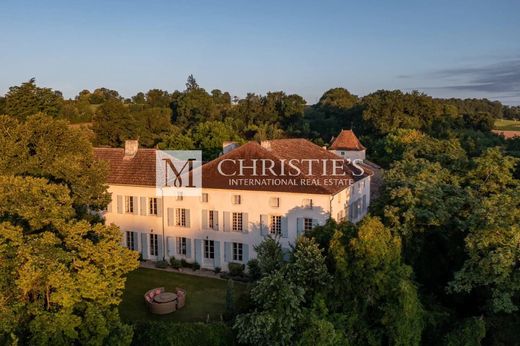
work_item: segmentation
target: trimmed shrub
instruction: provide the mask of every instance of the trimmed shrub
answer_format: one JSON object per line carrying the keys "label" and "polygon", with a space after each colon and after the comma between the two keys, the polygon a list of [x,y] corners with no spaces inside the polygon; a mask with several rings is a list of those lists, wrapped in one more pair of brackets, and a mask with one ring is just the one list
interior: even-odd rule
{"label": "trimmed shrub", "polygon": [[163,260],[159,261],[158,260],[155,264],[155,267],[158,268],[164,269],[168,267],[168,262]]}
{"label": "trimmed shrub", "polygon": [[236,345],[233,335],[233,333],[230,327],[222,323],[213,323],[207,324],[198,322],[196,323],[181,323],[170,321],[147,321],[134,324],[134,337],[132,341],[132,345],[185,346],[195,345],[200,346],[212,345],[219,346]]}
{"label": "trimmed shrub", "polygon": [[230,275],[235,277],[236,276],[243,276],[244,272],[244,268],[245,266],[243,264],[234,262],[230,262],[228,265]]}
{"label": "trimmed shrub", "polygon": [[258,260],[256,259],[252,259],[247,263],[248,273],[249,277],[254,281],[255,281],[261,278],[261,271]]}
{"label": "trimmed shrub", "polygon": [[235,310],[236,312],[235,303],[235,293],[233,280],[229,279],[227,283],[226,294],[226,298],[225,311],[223,315],[224,322],[225,321],[231,321],[235,316]]}
{"label": "trimmed shrub", "polygon": [[192,265],[192,269],[195,271],[200,269],[201,267],[199,263],[198,262],[194,262]]}
{"label": "trimmed shrub", "polygon": [[215,267],[214,270],[215,274],[217,274],[221,272],[221,268],[219,267]]}
{"label": "trimmed shrub", "polygon": [[182,267],[182,264],[180,260],[173,258],[170,259],[170,264],[174,269],[178,269]]}
{"label": "trimmed shrub", "polygon": [[181,259],[181,267],[188,268],[192,268],[192,264],[186,261],[185,259]]}

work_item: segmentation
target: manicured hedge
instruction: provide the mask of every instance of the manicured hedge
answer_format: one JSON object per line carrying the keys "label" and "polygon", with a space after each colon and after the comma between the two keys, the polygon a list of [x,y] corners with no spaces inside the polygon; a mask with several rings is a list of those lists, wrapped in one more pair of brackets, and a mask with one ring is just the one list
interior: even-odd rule
{"label": "manicured hedge", "polygon": [[184,346],[195,345],[199,346],[212,345],[218,346],[231,345],[235,344],[233,333],[230,327],[222,323],[215,323],[207,324],[198,322],[194,323],[183,323],[168,321],[147,321],[134,324],[134,335],[132,345],[137,346],[151,345],[156,346]]}

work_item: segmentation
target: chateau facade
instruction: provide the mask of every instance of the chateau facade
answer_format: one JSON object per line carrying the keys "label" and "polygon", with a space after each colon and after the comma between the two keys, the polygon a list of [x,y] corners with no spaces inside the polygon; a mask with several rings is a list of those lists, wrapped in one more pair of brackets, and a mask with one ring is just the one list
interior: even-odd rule
{"label": "chateau facade", "polygon": [[[284,250],[288,250],[298,236],[317,225],[323,225],[328,219],[358,221],[366,214],[370,201],[370,181],[372,173],[367,166],[361,165],[361,170],[349,164],[341,157],[304,139],[285,139],[248,143],[225,148],[224,154],[202,166],[202,194],[198,196],[162,196],[157,194],[155,178],[156,162],[156,149],[139,149],[136,141],[128,141],[125,148],[95,148],[95,154],[98,159],[106,161],[109,167],[108,183],[112,200],[104,214],[106,222],[116,224],[122,231],[122,241],[124,245],[141,253],[144,260],[167,260],[172,257],[200,264],[202,268],[213,269],[218,267],[225,270],[230,262],[246,263],[257,255],[254,248],[268,235],[277,236]],[[258,165],[261,158],[276,162],[260,180],[278,179],[293,168],[294,173],[290,176],[297,184],[287,184],[258,185],[259,180],[251,166]],[[231,183],[232,178],[222,175],[222,171],[232,172],[237,161],[246,162],[245,177],[241,177],[242,184]],[[339,166],[325,166],[325,161],[340,161]],[[339,170],[342,177],[341,181],[337,178]]]}

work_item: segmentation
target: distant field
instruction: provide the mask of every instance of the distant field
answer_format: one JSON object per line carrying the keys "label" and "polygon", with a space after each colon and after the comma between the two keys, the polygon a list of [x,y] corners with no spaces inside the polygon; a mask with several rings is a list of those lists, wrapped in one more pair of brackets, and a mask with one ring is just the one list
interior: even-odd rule
{"label": "distant field", "polygon": [[520,131],[520,121],[515,120],[499,119],[495,121],[494,128],[495,130],[508,131]]}

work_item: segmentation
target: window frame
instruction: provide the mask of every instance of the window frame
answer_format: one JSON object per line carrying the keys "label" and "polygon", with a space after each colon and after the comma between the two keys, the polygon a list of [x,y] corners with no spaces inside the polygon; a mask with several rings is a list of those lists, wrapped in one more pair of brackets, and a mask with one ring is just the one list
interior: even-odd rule
{"label": "window frame", "polygon": [[186,210],[186,208],[175,208],[175,226],[182,227],[187,227]]}
{"label": "window frame", "polygon": [[270,222],[269,233],[272,235],[278,236],[281,235],[282,231],[282,216],[278,215],[270,215]]}
{"label": "window frame", "polygon": [[304,208],[308,209],[312,209],[313,207],[313,200],[309,198],[305,198],[304,200],[303,198],[302,204]]}
{"label": "window frame", "polygon": [[243,243],[233,242],[232,245],[232,260],[238,262],[243,262],[243,251],[244,245]]}
{"label": "window frame", "polygon": [[155,197],[151,197],[149,198],[148,207],[148,211],[149,215],[158,215],[158,199]]}
{"label": "window frame", "polygon": [[150,242],[149,244],[150,256],[155,256],[155,257],[159,256],[159,246],[158,241],[159,243],[158,235],[156,234],[150,234]]}
{"label": "window frame", "polygon": [[313,219],[311,218],[305,217],[303,221],[303,231],[306,232],[312,230],[313,226]]}
{"label": "window frame", "polygon": [[219,213],[218,212],[217,210],[209,210],[208,213],[208,228],[214,230],[218,229],[218,225],[216,222],[218,218],[215,217],[215,213]]}
{"label": "window frame", "polygon": [[187,238],[185,237],[177,237],[176,240],[176,251],[177,255],[181,255],[186,256],[187,254]]}
{"label": "window frame", "polygon": [[132,214],[134,214],[135,210],[134,200],[133,196],[129,196],[125,195],[125,213]]}
{"label": "window frame", "polygon": [[243,213],[241,212],[233,212],[232,215],[232,223],[231,221],[232,227],[232,231],[237,232],[243,232]]}
{"label": "window frame", "polygon": [[137,251],[137,243],[135,233],[131,231],[126,231],[126,247],[131,250],[136,251]]}
{"label": "window frame", "polygon": [[215,259],[215,242],[214,240],[204,239],[204,245],[203,251],[204,259],[207,260],[211,260]]}

